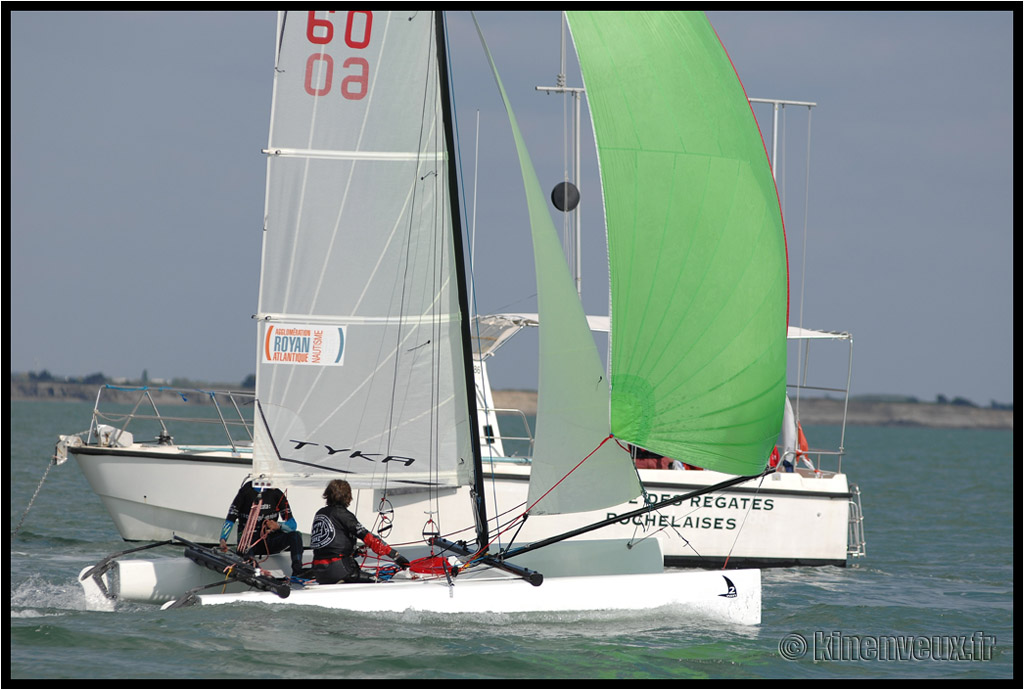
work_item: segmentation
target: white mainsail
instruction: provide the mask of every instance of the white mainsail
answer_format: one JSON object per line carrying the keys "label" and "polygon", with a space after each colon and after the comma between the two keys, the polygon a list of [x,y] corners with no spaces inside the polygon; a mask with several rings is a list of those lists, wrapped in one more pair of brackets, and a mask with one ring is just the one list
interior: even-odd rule
{"label": "white mainsail", "polygon": [[263,258],[258,310],[257,399],[254,474],[329,473],[347,478],[356,486],[384,486],[384,482],[441,485],[465,484],[470,476],[472,448],[448,188],[448,166],[432,12],[281,12],[278,28],[278,48],[269,143]]}

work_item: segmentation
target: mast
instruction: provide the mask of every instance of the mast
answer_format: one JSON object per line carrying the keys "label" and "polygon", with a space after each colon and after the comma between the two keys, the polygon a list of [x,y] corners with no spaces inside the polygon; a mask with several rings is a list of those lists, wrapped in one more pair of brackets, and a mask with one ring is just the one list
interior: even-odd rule
{"label": "mast", "polygon": [[444,129],[446,138],[449,205],[452,216],[453,240],[462,336],[463,361],[465,378],[472,452],[473,482],[471,493],[473,500],[478,545],[482,548],[489,542],[482,465],[478,428],[475,382],[472,354],[470,326],[470,307],[468,298],[460,207],[458,201],[458,182],[454,130],[446,48],[446,36],[443,11],[435,11],[435,20],[438,64]]}

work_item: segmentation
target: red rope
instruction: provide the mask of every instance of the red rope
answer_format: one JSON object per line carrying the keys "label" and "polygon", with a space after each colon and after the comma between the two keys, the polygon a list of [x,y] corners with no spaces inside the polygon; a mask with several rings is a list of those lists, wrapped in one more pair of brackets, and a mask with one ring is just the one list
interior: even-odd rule
{"label": "red rope", "polygon": [[598,451],[606,442],[614,437],[613,435],[609,434],[596,448],[578,463],[546,492],[525,511],[524,515],[529,513],[533,508],[559,485],[588,459]]}
{"label": "red rope", "polygon": [[427,556],[412,560],[410,563],[409,568],[412,572],[423,575],[441,576],[452,570],[443,556]]}
{"label": "red rope", "polygon": [[504,529],[499,530],[497,534],[490,541],[487,545],[481,548],[468,559],[463,567],[468,567],[476,558],[485,553],[494,542],[501,536],[517,525],[521,520],[525,520],[531,510],[552,491],[610,440],[615,437],[610,433],[597,447],[581,460],[520,515],[509,522]]}
{"label": "red rope", "polygon": [[[498,538],[515,527],[528,516],[529,512],[534,507],[599,450],[606,443],[615,437],[610,433],[598,446],[581,460],[521,514],[507,523],[504,528],[500,529],[486,545],[482,547],[465,561],[462,569],[468,567],[480,556],[485,553]],[[418,574],[439,576],[444,574],[447,563],[442,563],[443,557],[432,555],[410,561],[410,570]],[[364,554],[364,564],[369,554]]]}

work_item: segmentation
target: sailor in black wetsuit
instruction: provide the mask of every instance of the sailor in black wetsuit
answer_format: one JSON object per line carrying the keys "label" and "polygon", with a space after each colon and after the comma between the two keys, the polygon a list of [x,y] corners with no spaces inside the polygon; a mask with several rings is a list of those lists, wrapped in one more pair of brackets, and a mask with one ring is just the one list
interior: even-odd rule
{"label": "sailor in black wetsuit", "polygon": [[407,568],[410,562],[391,547],[363,527],[348,507],[352,500],[351,486],[344,480],[331,480],[323,495],[328,504],[317,512],[312,525],[310,545],[313,549],[313,574],[319,584],[334,584],[340,582],[373,582],[373,578],[361,571],[354,557],[357,539],[361,540],[375,552],[384,556],[390,556],[400,568]]}
{"label": "sailor in black wetsuit", "polygon": [[251,537],[252,543],[245,555],[267,555],[289,550],[291,558],[292,575],[296,576],[303,572],[302,560],[303,548],[301,533],[296,530],[296,523],[286,496],[281,490],[273,488],[254,488],[250,480],[239,489],[231,505],[221,533],[220,542],[221,550],[227,551],[227,540],[236,521],[240,520],[239,537],[241,542],[242,532],[249,520],[253,508],[258,502],[259,510]]}

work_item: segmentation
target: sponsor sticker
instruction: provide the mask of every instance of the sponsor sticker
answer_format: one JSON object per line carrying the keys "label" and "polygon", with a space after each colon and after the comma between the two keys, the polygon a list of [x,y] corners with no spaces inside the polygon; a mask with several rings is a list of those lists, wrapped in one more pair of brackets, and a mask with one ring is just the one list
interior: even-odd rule
{"label": "sponsor sticker", "polygon": [[262,363],[325,366],[339,366],[344,364],[345,326],[331,327],[283,323],[268,326],[262,350]]}

